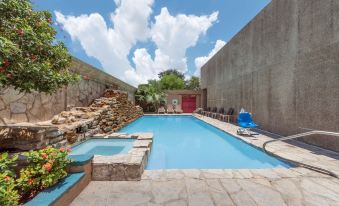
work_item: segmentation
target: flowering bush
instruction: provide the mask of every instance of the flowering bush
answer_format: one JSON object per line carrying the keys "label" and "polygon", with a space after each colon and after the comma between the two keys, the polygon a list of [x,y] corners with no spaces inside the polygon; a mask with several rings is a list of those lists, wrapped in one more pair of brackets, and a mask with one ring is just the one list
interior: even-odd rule
{"label": "flowering bush", "polygon": [[36,151],[32,151],[24,153],[27,158],[29,165],[25,168],[20,171],[20,177],[17,181],[18,185],[17,184],[18,188],[22,194],[34,195],[36,192],[48,187],[55,185],[58,181],[67,176],[67,172],[66,169],[70,161],[67,157],[69,151],[62,148],[58,149],[50,147],[40,150]]}
{"label": "flowering bush", "polygon": [[15,188],[16,186],[15,179],[15,175],[13,171],[12,171],[10,167],[14,166],[17,159],[17,156],[9,157],[8,153],[4,153],[0,155],[0,205],[7,206],[17,205],[18,203],[19,197],[18,192]]}
{"label": "flowering bush", "polygon": [[41,92],[51,93],[63,86],[78,81],[80,77],[70,72],[68,68],[71,62],[71,57],[63,43],[55,40],[56,31],[52,26],[51,13],[47,11],[33,11],[30,0],[0,0],[0,87],[4,87],[11,86],[23,92],[30,92],[34,90]]}

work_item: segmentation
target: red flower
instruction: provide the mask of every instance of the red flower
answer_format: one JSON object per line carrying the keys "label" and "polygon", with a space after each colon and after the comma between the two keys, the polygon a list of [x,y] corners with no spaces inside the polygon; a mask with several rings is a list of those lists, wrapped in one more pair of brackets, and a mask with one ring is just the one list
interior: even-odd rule
{"label": "red flower", "polygon": [[6,177],[5,175],[4,180],[7,182],[11,180],[11,177],[7,176]]}
{"label": "red flower", "polygon": [[5,60],[3,64],[5,66],[3,67],[8,67],[10,64],[10,62],[6,60]]}
{"label": "red flower", "polygon": [[12,77],[13,77],[11,73],[9,73],[6,75],[8,79],[12,79]]}
{"label": "red flower", "polygon": [[85,75],[83,77],[84,80],[90,80],[89,76]]}
{"label": "red flower", "polygon": [[29,179],[27,183],[29,184],[27,185],[32,185],[33,184],[33,180],[31,179]]}
{"label": "red flower", "polygon": [[61,148],[60,151],[61,152],[65,152],[65,148]]}
{"label": "red flower", "polygon": [[43,169],[47,171],[50,171],[52,169],[52,165],[53,164],[47,163],[43,165]]}
{"label": "red flower", "polygon": [[43,159],[47,159],[48,157],[49,156],[45,153],[42,153],[41,156]]}
{"label": "red flower", "polygon": [[6,70],[2,67],[0,67],[0,73],[4,73],[5,71]]}
{"label": "red flower", "polygon": [[34,55],[32,57],[31,55],[31,60],[34,61],[38,58],[36,57],[38,56]]}
{"label": "red flower", "polygon": [[23,36],[24,35],[24,31],[21,29],[17,29],[16,32],[21,36]]}

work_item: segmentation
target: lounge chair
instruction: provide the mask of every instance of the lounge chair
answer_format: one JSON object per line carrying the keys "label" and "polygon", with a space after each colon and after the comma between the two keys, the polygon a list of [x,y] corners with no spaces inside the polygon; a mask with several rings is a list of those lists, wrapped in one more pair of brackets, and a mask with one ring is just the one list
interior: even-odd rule
{"label": "lounge chair", "polygon": [[243,135],[248,135],[252,136],[250,135],[254,134],[249,131],[253,128],[255,128],[259,126],[255,123],[254,122],[250,113],[246,112],[240,112],[237,120],[238,124],[241,128],[240,127],[237,131],[238,134]]}
{"label": "lounge chair", "polygon": [[221,114],[219,119],[223,121],[230,122],[234,121],[233,120],[234,114],[234,110],[233,108],[229,108],[229,109],[226,113],[224,110],[224,114]]}
{"label": "lounge chair", "polygon": [[175,113],[179,113],[179,114],[183,113],[183,109],[182,111],[181,106],[179,103],[177,106],[176,104],[175,110],[174,108]]}
{"label": "lounge chair", "polygon": [[215,116],[216,119],[220,119],[220,117],[223,113],[224,115],[224,108],[222,107],[220,108],[219,109]]}
{"label": "lounge chair", "polygon": [[211,110],[210,106],[209,108],[208,106],[206,110],[205,108],[204,111],[203,110],[202,115],[207,116],[207,115]]}
{"label": "lounge chair", "polygon": [[213,107],[211,111],[208,115],[208,116],[213,118],[213,117],[217,112],[217,107]]}
{"label": "lounge chair", "polygon": [[164,107],[160,107],[158,110],[158,114],[165,114],[165,112],[166,112]]}
{"label": "lounge chair", "polygon": [[203,109],[202,108],[198,108],[192,113],[196,113],[202,115],[203,111]]}
{"label": "lounge chair", "polygon": [[168,114],[172,113],[173,115],[174,112],[173,105],[167,105],[167,112]]}

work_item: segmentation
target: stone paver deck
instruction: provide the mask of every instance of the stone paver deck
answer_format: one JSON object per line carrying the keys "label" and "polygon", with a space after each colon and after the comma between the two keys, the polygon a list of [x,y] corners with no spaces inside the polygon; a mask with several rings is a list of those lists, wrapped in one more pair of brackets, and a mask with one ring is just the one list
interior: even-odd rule
{"label": "stone paver deck", "polygon": [[179,206],[183,205],[202,206],[245,205],[243,206],[260,205],[278,206],[283,205],[317,205],[322,206],[339,205],[339,180],[335,178],[319,174],[303,168],[292,169],[292,173],[284,169],[258,170],[161,170],[145,171],[141,181],[122,181],[118,182],[94,181],[73,201],[72,206],[95,205],[130,206]]}
{"label": "stone paver deck", "polygon": [[[73,201],[72,206],[92,205],[134,206],[179,206],[183,205],[202,206],[211,206],[241,205],[239,206],[264,205],[276,206],[285,205],[308,205],[331,206],[339,206],[339,179],[303,168],[299,167],[293,168],[255,169],[246,169],[236,170],[232,169],[204,170],[145,170],[141,181],[121,181],[117,182],[101,181],[103,182],[94,181]],[[289,142],[277,142],[268,146],[269,151],[279,156],[296,161],[298,161],[327,169],[339,175],[339,157],[338,153],[325,150],[295,141]],[[247,142],[261,149],[264,142],[272,139],[272,137],[262,134],[252,137],[245,137],[236,135],[237,126],[206,117],[196,116],[198,118]]]}

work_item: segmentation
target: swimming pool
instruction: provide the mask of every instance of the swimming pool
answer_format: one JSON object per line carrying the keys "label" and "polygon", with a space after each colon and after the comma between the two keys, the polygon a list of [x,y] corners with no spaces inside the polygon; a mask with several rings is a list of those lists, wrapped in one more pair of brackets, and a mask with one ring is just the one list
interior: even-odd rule
{"label": "swimming pool", "polygon": [[95,155],[110,156],[116,154],[126,154],[132,147],[135,140],[129,139],[90,139],[72,148],[71,156],[72,154],[73,156],[80,155]]}
{"label": "swimming pool", "polygon": [[137,132],[153,132],[154,136],[153,148],[146,168],[151,170],[156,169],[244,169],[284,167],[289,167],[289,165],[273,157],[218,129],[192,116],[143,116],[134,122],[121,129],[120,132],[134,133]]}

